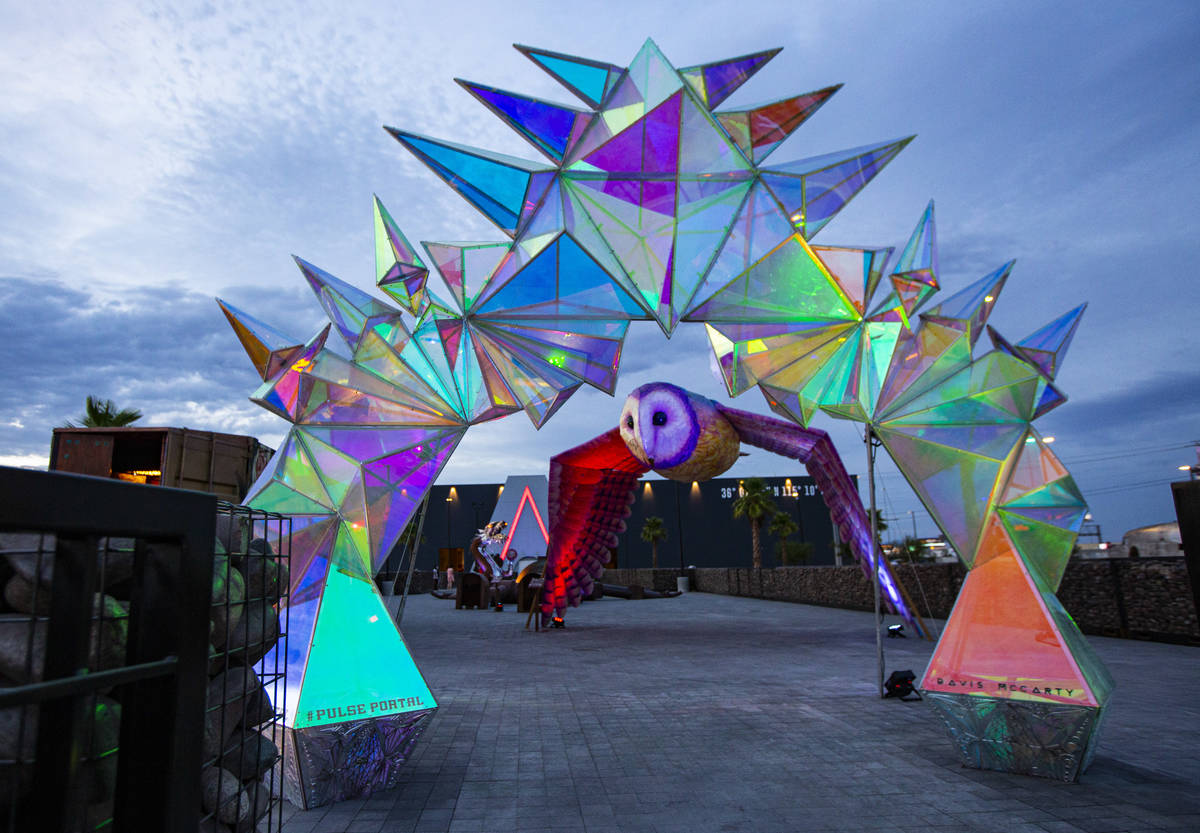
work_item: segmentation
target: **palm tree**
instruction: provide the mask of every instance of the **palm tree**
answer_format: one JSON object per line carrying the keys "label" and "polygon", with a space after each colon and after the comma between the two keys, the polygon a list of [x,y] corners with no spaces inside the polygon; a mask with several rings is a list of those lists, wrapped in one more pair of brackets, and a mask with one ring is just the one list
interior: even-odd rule
{"label": "palm tree", "polygon": [[780,564],[789,564],[789,543],[788,538],[799,530],[798,526],[788,513],[778,510],[771,518],[768,529],[771,534],[777,537],[776,546],[777,554]]}
{"label": "palm tree", "polygon": [[[888,529],[888,524],[886,519],[878,509],[874,512],[876,520],[876,530],[879,534]],[[867,509],[868,523],[870,522],[871,516],[871,510]]]}
{"label": "palm tree", "polygon": [[762,565],[760,538],[760,528],[762,520],[775,513],[775,505],[770,495],[768,488],[762,479],[756,477],[745,480],[740,487],[741,496],[733,502],[733,515],[735,519],[745,517],[750,521],[752,540],[752,555],[754,568],[760,569]]}
{"label": "palm tree", "polygon": [[667,540],[668,534],[662,518],[657,516],[648,516],[642,526],[640,534],[641,540],[650,543],[652,547],[652,568],[657,569],[658,563],[657,550],[659,542]]}
{"label": "palm tree", "polygon": [[124,409],[118,410],[113,401],[108,399],[98,399],[88,394],[85,403],[85,412],[78,425],[68,420],[66,427],[119,427],[126,426],[142,418],[142,412],[134,409]]}

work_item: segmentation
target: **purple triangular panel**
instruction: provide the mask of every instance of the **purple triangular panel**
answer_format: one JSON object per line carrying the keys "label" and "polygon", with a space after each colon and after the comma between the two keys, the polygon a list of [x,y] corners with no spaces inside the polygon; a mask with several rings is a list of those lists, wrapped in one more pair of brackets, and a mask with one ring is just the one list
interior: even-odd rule
{"label": "purple triangular panel", "polygon": [[781,50],[777,48],[754,54],[681,70],[681,74],[685,74],[692,70],[699,70],[704,83],[706,104],[710,110],[718,106],[777,54]]}

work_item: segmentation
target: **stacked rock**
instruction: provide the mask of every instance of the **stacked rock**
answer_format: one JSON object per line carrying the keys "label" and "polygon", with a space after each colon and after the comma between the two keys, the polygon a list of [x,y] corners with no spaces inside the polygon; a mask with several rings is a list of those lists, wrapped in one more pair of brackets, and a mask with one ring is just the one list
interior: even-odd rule
{"label": "stacked rock", "polygon": [[[52,535],[5,533],[0,534],[0,585],[4,601],[0,605],[0,688],[25,685],[43,681],[56,538]],[[116,668],[124,664],[128,631],[128,592],[133,561],[132,540],[101,539],[97,567],[98,591],[93,597],[88,666],[92,671]],[[79,800],[84,804],[85,824],[100,823],[111,816],[116,776],[121,704],[105,690],[88,702],[89,713],[80,747],[81,761],[78,772]],[[20,805],[31,789],[38,728],[38,706],[34,705],[0,710],[0,818],[21,817],[12,805]]]}
{"label": "stacked rock", "polygon": [[279,718],[269,689],[282,689],[285,657],[277,657],[278,676],[272,674],[265,685],[252,668],[277,645],[281,632],[278,605],[289,584],[286,562],[275,557],[268,542],[260,538],[250,539],[247,519],[222,515],[218,519],[210,626],[211,657],[202,753],[202,804],[204,816],[200,829],[206,833],[251,831],[279,800],[280,785],[272,781],[271,771],[281,754],[276,739]]}

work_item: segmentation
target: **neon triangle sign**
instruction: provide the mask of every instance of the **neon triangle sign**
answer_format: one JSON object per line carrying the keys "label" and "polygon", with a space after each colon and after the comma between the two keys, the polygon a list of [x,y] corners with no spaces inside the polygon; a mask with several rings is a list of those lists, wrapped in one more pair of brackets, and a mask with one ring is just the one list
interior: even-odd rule
{"label": "neon triangle sign", "polygon": [[543,537],[548,546],[548,531],[530,491],[530,487],[526,486],[519,502],[513,521],[509,527],[509,533],[505,540],[499,559],[502,564],[506,557],[514,536],[518,528],[522,513],[526,503],[530,505]]}

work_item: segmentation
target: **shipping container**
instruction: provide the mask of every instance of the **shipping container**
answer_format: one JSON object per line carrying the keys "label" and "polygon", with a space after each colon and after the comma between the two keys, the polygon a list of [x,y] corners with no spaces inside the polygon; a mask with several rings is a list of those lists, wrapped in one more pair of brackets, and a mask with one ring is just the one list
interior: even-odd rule
{"label": "shipping container", "polygon": [[239,502],[275,452],[253,437],[179,428],[129,427],[105,428],[56,428],[53,432],[49,469],[211,493],[235,503]]}

